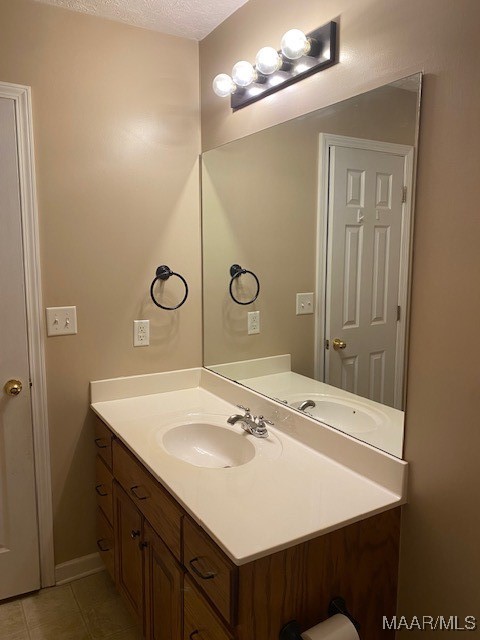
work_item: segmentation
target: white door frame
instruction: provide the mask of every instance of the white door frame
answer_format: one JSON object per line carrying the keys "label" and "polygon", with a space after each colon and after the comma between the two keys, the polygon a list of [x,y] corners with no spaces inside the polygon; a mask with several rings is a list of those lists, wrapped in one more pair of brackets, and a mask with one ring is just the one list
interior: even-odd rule
{"label": "white door frame", "polygon": [[319,133],[319,169],[317,203],[316,258],[316,307],[315,332],[314,375],[317,380],[324,380],[325,366],[325,313],[327,262],[327,239],[329,200],[329,166],[330,148],[336,146],[384,152],[405,157],[404,185],[407,189],[406,201],[403,205],[402,215],[399,286],[399,305],[401,309],[401,316],[397,326],[395,384],[394,397],[394,406],[398,407],[403,405],[405,394],[404,374],[406,358],[407,322],[409,315],[409,298],[408,293],[411,274],[413,220],[412,222],[414,170],[414,147],[410,146],[325,133]]}
{"label": "white door frame", "polygon": [[46,373],[45,365],[43,315],[41,283],[38,218],[36,191],[31,98],[31,88],[26,86],[0,82],[0,97],[14,100],[16,120],[19,180],[23,244],[23,256],[25,280],[29,362],[31,381],[31,398],[37,507],[38,518],[41,586],[45,587],[55,584],[55,571],[53,537],[53,515],[51,485],[51,474],[48,426]]}

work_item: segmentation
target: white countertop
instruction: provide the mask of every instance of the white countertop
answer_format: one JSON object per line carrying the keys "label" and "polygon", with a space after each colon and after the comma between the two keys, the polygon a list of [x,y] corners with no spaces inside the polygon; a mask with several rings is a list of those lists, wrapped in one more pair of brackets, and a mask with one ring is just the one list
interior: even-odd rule
{"label": "white countertop", "polygon": [[[214,424],[227,426],[226,417],[238,411],[235,406],[199,385],[201,377],[216,375],[202,370],[189,370],[185,376],[180,372],[120,379],[117,386],[114,381],[92,382],[92,408],[197,522],[209,533],[235,564],[240,565],[405,503],[401,488],[396,491],[362,475],[296,439],[282,429],[282,420],[274,427],[269,427],[270,439],[262,440],[246,434],[257,449],[257,455],[247,464],[227,469],[197,467],[170,455],[162,445],[162,435],[171,425],[195,420],[190,414],[200,414]],[[405,466],[394,469],[394,474],[406,472],[405,463],[391,459],[379,452],[367,451],[366,455],[384,456],[375,467],[386,469],[390,463]],[[300,429],[302,421],[309,420],[282,406],[282,410],[293,414],[294,429]],[[139,381],[147,379],[148,395],[137,395],[146,386]],[[176,385],[189,387],[171,391],[173,377]],[[232,425],[231,430],[244,433],[239,425]],[[219,380],[220,387],[235,384]],[[314,425],[320,429],[330,429],[321,425]],[[352,443],[347,440],[346,447],[352,447]],[[331,438],[338,434],[325,434]],[[154,393],[157,387],[162,393]],[[133,397],[122,397],[130,393]]]}

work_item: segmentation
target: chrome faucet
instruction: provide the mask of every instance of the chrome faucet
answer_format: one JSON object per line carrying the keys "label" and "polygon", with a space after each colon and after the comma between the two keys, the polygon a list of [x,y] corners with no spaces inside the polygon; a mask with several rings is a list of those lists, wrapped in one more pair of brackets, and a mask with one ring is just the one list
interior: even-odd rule
{"label": "chrome faucet", "polygon": [[239,409],[241,409],[246,413],[243,415],[235,414],[226,419],[229,424],[233,425],[240,422],[243,429],[252,435],[259,438],[268,438],[268,431],[266,425],[272,425],[274,423],[260,415],[258,417],[251,414],[250,409],[241,405],[237,405]]}
{"label": "chrome faucet", "polygon": [[314,408],[316,405],[316,403],[312,400],[309,399],[304,401],[298,406],[298,408],[300,411],[304,411],[304,413],[307,408]]}

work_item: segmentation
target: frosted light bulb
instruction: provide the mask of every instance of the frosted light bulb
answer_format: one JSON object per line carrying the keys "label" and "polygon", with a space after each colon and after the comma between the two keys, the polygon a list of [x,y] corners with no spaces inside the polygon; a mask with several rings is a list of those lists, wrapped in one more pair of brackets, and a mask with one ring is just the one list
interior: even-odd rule
{"label": "frosted light bulb", "polygon": [[212,84],[213,90],[216,95],[220,97],[227,97],[234,93],[236,86],[232,79],[228,74],[222,73],[215,77]]}
{"label": "frosted light bulb", "polygon": [[310,49],[310,44],[305,34],[301,31],[297,29],[291,29],[284,34],[281,43],[281,49],[283,54],[288,58],[292,60],[295,60],[309,53]]}
{"label": "frosted light bulb", "polygon": [[260,49],[257,54],[256,59],[256,67],[260,73],[265,75],[269,75],[273,73],[279,69],[282,63],[282,59],[276,50],[272,47],[267,46]]}
{"label": "frosted light bulb", "polygon": [[255,70],[251,63],[244,61],[238,61],[234,66],[232,70],[232,77],[235,84],[241,87],[245,87],[251,84],[256,79],[256,75]]}

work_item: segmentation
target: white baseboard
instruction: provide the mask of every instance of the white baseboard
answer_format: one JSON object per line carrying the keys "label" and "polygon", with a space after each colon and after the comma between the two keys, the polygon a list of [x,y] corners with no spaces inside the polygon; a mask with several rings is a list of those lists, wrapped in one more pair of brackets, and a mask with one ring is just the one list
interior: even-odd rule
{"label": "white baseboard", "polygon": [[55,579],[56,585],[61,585],[83,577],[85,577],[101,571],[105,568],[98,552],[92,554],[81,557],[56,565],[55,570]]}

